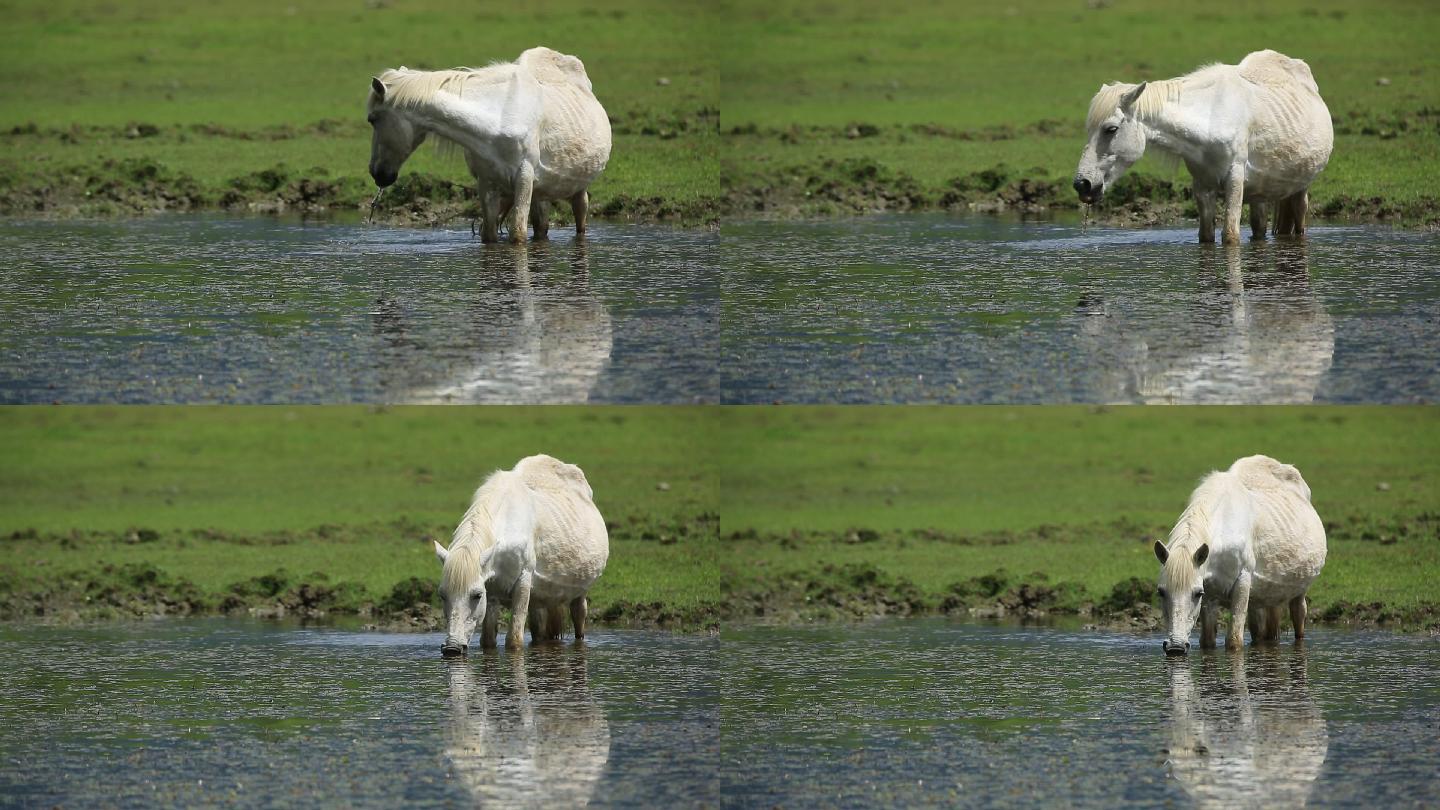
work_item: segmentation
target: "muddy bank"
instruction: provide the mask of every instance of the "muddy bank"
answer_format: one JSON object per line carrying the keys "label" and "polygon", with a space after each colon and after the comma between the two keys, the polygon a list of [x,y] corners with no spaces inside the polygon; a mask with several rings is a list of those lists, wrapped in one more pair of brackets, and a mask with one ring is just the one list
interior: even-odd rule
{"label": "muddy bank", "polygon": [[[758,176],[726,182],[725,215],[766,219],[787,219],[858,215],[889,212],[1017,212],[1037,215],[1052,211],[1085,209],[1090,220],[1101,224],[1127,226],[1170,225],[1197,218],[1198,213],[1189,184],[1141,174],[1127,175],[1110,190],[1101,204],[1087,207],[1078,203],[1068,177],[1054,177],[1044,166],[1021,170],[1003,164],[933,184],[870,159],[845,159],[787,167]],[[1419,227],[1436,227],[1440,222],[1440,196],[1402,204],[1381,198],[1340,194],[1313,206],[1312,215],[1320,219],[1361,222],[1380,222]]]}
{"label": "muddy bank", "polygon": [[[287,546],[332,543],[338,548],[375,542],[375,538],[414,537],[428,549],[433,539],[445,537],[443,529],[399,521],[380,527],[319,526],[308,530],[247,534],[205,529],[163,532],[147,528],[132,528],[117,532],[79,531],[52,534],[20,529],[0,538],[0,548],[24,546],[54,550],[28,560],[19,555],[0,563],[0,621],[37,620],[68,622],[168,616],[243,615],[266,618],[352,616],[363,617],[371,628],[428,632],[443,627],[437,568],[434,577],[408,577],[377,593],[356,582],[338,581],[324,572],[301,573],[282,566]],[[268,573],[240,578],[209,590],[152,562],[107,561],[122,554],[106,550],[137,546],[160,551],[201,549],[224,556],[227,546],[265,546],[281,564]],[[624,598],[624,593],[611,598],[591,595],[590,621],[604,626],[665,629],[685,632],[708,631],[718,626],[720,605],[701,600],[678,606]],[[612,541],[667,546],[715,535],[713,515],[703,514],[689,520],[668,521],[633,520],[611,527]],[[664,576],[642,560],[643,579]]]}
{"label": "muddy bank", "polygon": [[[848,216],[884,212],[952,211],[987,212],[1012,211],[1031,214],[1082,208],[1071,186],[1072,165],[1023,167],[1006,162],[1007,142],[1061,141],[1077,155],[1086,137],[1074,123],[1048,119],[1021,126],[1002,125],[966,130],[935,124],[884,125],[856,122],[841,126],[731,127],[723,132],[732,147],[730,160],[721,171],[726,216],[779,219]],[[1172,224],[1198,216],[1188,180],[1148,174],[1144,162],[1107,192],[1105,202],[1088,210],[1091,219],[1102,224],[1145,226]],[[1440,195],[1402,201],[1325,189],[1313,201],[1312,215],[1326,219],[1399,224],[1414,227],[1436,227],[1440,222]],[[1335,119],[1336,133],[1381,141],[1434,132],[1440,111],[1425,105],[1405,115],[1353,111]],[[934,161],[934,153],[949,154],[960,143],[983,143],[996,162],[987,168],[926,176],[895,168],[917,158]],[[849,155],[833,160],[826,153]]]}
{"label": "muddy bank", "polygon": [[[413,226],[434,227],[476,219],[480,211],[474,188],[433,175],[409,173],[380,196],[367,180],[354,176],[334,177],[323,166],[298,171],[282,164],[234,177],[217,186],[203,184],[188,174],[171,170],[162,162],[149,159],[105,160],[96,166],[20,172],[14,164],[0,166],[0,215],[63,218],[142,215],[169,212],[223,211],[250,213],[297,213],[319,216],[334,212],[362,211],[373,222]],[[599,219],[629,222],[661,222],[687,226],[713,225],[719,218],[719,200],[708,198],[678,203],[660,198],[620,194],[608,197],[596,195],[590,212]],[[567,205],[552,209],[552,223],[558,226],[574,224]]]}
{"label": "muddy bank", "polygon": [[[932,530],[882,531],[863,529],[763,536],[752,531],[732,532],[724,542],[745,547],[728,550],[723,559],[755,555],[758,546],[764,559],[742,570],[727,570],[723,581],[729,620],[785,624],[815,621],[851,621],[890,616],[960,615],[986,618],[1072,616],[1085,617],[1088,626],[1151,631],[1160,626],[1159,600],[1153,578],[1130,577],[1111,583],[1082,583],[1046,571],[1019,572],[1002,567],[978,576],[959,578],[939,588],[925,588],[882,562],[896,558],[895,551],[919,544],[1018,547],[1042,540],[1054,544],[1087,544],[1099,538],[1128,537],[1147,548],[1165,536],[1165,527],[1140,525],[1121,520],[1101,526],[1042,526],[1022,532],[1003,531],[965,535]],[[1310,596],[1309,619],[1316,622],[1440,633],[1440,602],[1423,597],[1403,606],[1376,601],[1326,600],[1323,588]],[[1325,524],[1334,555],[1334,544],[1358,542],[1385,546],[1403,542],[1440,541],[1440,514],[1426,513],[1380,520],[1355,515]],[[787,549],[801,560],[826,559],[825,547],[869,546],[877,562],[819,563],[807,569],[785,559]],[[1112,553],[1097,545],[1096,554]]]}
{"label": "muddy bank", "polygon": [[[817,572],[794,572],[759,577],[728,588],[729,619],[770,624],[792,624],[819,621],[855,621],[881,617],[948,616],[1042,618],[1050,616],[1077,616],[1085,619],[1088,628],[1152,631],[1161,628],[1160,608],[1153,581],[1132,577],[1116,583],[1103,593],[1095,594],[1074,582],[1054,582],[1043,571],[1020,575],[1001,569],[954,583],[938,592],[926,592],[907,579],[869,564],[825,565]],[[1311,602],[1309,617],[1310,622],[1387,628],[1402,631],[1440,633],[1440,602],[1428,602],[1412,607],[1396,607],[1377,602],[1360,603],[1342,600],[1327,604]]]}
{"label": "muddy bank", "polygon": [[[263,618],[353,616],[365,618],[369,629],[426,632],[444,629],[436,579],[407,578],[379,596],[354,583],[333,583],[323,572],[295,575],[280,567],[271,573],[238,581],[216,592],[207,591],[152,564],[105,565],[93,572],[38,578],[19,584],[9,575],[0,586],[0,621],[39,619],[64,623],[110,619],[220,615],[243,615]],[[656,628],[690,632],[712,630],[718,625],[718,606],[704,605],[692,608],[677,608],[657,603],[591,599],[590,620],[597,625],[633,628]]]}

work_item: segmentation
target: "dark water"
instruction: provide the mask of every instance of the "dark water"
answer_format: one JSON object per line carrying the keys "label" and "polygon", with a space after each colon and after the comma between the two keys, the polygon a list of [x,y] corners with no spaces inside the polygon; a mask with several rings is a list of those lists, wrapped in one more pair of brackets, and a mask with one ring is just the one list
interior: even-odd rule
{"label": "dark water", "polygon": [[583,646],[539,646],[517,655],[502,651],[451,663],[438,656],[440,635],[392,635],[216,620],[107,625],[90,629],[0,628],[0,806],[134,806],[528,807],[603,806],[715,806],[718,793],[718,639],[600,630]]}
{"label": "dark water", "polygon": [[989,217],[891,216],[832,222],[727,224],[723,230],[722,400],[726,402],[1185,403],[1434,402],[1440,395],[1440,235],[1369,227],[1318,227],[1303,241],[1270,241],[1231,248],[1197,245],[1193,228],[1158,230],[1081,228],[1079,224],[1022,222]]}
{"label": "dark water", "polygon": [[1156,637],[1052,629],[952,623],[936,620],[788,629],[758,628],[724,632],[723,794],[732,806],[1018,806],[1121,807],[1435,807],[1440,797],[1440,639],[1318,629],[1301,650],[1287,643],[1234,656],[1220,651],[1167,662]]}
{"label": "dark water", "polygon": [[178,216],[108,222],[0,221],[0,354],[0,402],[464,402],[533,403],[612,402],[688,403],[717,401],[718,285],[712,267],[719,236],[705,231],[599,224],[581,241],[566,229],[526,248],[481,244],[464,228],[437,231],[255,218]]}

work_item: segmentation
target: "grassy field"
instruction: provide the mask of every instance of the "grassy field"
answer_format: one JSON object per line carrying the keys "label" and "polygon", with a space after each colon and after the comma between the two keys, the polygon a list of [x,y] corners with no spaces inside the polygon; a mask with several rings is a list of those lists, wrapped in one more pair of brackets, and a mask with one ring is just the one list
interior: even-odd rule
{"label": "grassy field", "polygon": [[[1436,188],[1440,170],[1440,53],[1430,44],[1440,37],[1440,14],[1433,5],[1412,0],[1380,0],[1360,6],[1335,0],[1279,0],[1261,5],[1231,0],[1188,6],[1157,2],[1048,0],[1026,3],[914,3],[884,6],[852,0],[815,4],[782,4],[729,0],[725,16],[721,107],[727,142],[721,173],[734,210],[772,216],[853,213],[885,208],[1076,206],[1069,183],[1084,143],[1083,122],[1089,99],[1104,81],[1171,78],[1213,61],[1235,63],[1250,51],[1271,48],[1308,61],[1335,120],[1337,138],[1332,162],[1312,188],[1313,205],[1328,216],[1385,217],[1421,224],[1440,217]],[[1184,211],[1189,180],[1144,161],[1135,171],[1145,176],[1117,186],[1111,207]]]}
{"label": "grassy field", "polygon": [[[591,595],[595,611],[615,622],[648,621],[691,627],[712,624],[719,595],[715,553],[716,494],[708,425],[700,409],[591,407],[438,409],[228,407],[218,408],[100,408],[0,408],[0,441],[8,459],[0,470],[0,593],[13,615],[53,597],[56,604],[76,601],[74,595],[131,591],[197,592],[196,609],[213,609],[228,596],[279,597],[306,584],[330,589],[329,607],[351,611],[365,602],[382,602],[413,576],[432,584],[440,573],[429,541],[447,542],[483,476],[534,452],[548,452],[584,468],[611,529],[611,564]],[[130,568],[97,575],[105,565]]]}
{"label": "grassy field", "polygon": [[935,610],[948,598],[1065,610],[1130,596],[1138,576],[1148,601],[1157,567],[1151,546],[1166,535],[1200,476],[1260,451],[1299,466],[1312,488],[1314,504],[1328,527],[1330,558],[1312,593],[1315,614],[1343,618],[1438,619],[1433,579],[1440,565],[1440,415],[1434,408],[987,408],[789,408],[725,410],[719,457],[724,572],[736,598],[768,613],[776,605],[806,615]]}
{"label": "grassy field", "polygon": [[[580,56],[615,126],[613,161],[592,190],[594,210],[608,216],[714,221],[718,196],[718,71],[709,13],[648,0],[599,7],[574,0],[549,0],[504,10],[453,0],[322,0],[310,3],[223,4],[152,0],[114,4],[27,1],[6,3],[0,57],[7,79],[0,91],[0,212],[95,213],[189,207],[355,207],[375,193],[368,175],[369,133],[363,110],[370,77],[388,67],[443,68],[512,58],[538,43]],[[408,164],[391,203],[398,209],[424,196],[432,210],[459,199],[469,177],[461,160],[443,160],[424,148]]]}

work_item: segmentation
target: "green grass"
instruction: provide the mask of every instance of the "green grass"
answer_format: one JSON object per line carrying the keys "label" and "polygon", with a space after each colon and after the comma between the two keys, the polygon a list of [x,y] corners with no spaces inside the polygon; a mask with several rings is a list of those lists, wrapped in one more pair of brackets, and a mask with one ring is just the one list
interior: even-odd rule
{"label": "green grass", "polygon": [[[646,0],[599,8],[574,0],[554,0],[505,11],[455,0],[370,3],[333,0],[312,3],[200,4],[168,0],[141,0],[120,4],[15,2],[7,4],[0,53],[7,80],[0,90],[0,129],[11,186],[35,179],[59,186],[66,175],[126,158],[156,161],[171,171],[192,176],[216,199],[234,177],[280,165],[368,187],[369,132],[363,109],[370,77],[388,67],[441,68],[510,59],[540,43],[581,57],[616,129],[612,163],[591,191],[597,209],[620,197],[661,197],[677,206],[698,206],[718,196],[718,137],[713,122],[720,84],[709,13]],[[423,149],[404,170],[469,183],[462,160],[443,160]],[[132,124],[151,124],[157,131],[142,137],[126,137]],[[354,204],[356,192],[341,199]]]}
{"label": "green grass", "polygon": [[1096,600],[1129,577],[1152,578],[1157,568],[1151,545],[1165,536],[1201,475],[1260,451],[1299,466],[1313,490],[1313,503],[1330,530],[1330,558],[1312,593],[1318,608],[1349,600],[1404,609],[1435,602],[1432,579],[1440,561],[1440,410],[1402,407],[1048,408],[827,408],[727,409],[720,451],[722,536],[727,577],[812,576],[828,565],[870,567],[935,595],[952,585],[1002,568],[1021,578],[1040,571],[1053,583],[1076,583]]}
{"label": "green grass", "polygon": [[[949,180],[1002,164],[1067,188],[1084,141],[1083,120],[1090,97],[1104,81],[1170,78],[1215,61],[1234,63],[1251,51],[1269,47],[1308,61],[1338,125],[1332,163],[1311,190],[1316,207],[1366,213],[1355,199],[1379,196],[1394,210],[1421,216],[1435,205],[1434,179],[1440,166],[1440,53],[1429,44],[1440,37],[1440,16],[1423,3],[1388,0],[1363,5],[1317,0],[1281,0],[1272,3],[1218,2],[1194,7],[1119,1],[1092,9],[1071,0],[1019,4],[917,3],[884,6],[850,0],[810,8],[737,0],[727,3],[721,109],[728,147],[722,169],[727,187],[747,189],[785,184],[785,178],[817,170],[826,159],[863,158],[914,178],[936,204]],[[981,140],[916,134],[915,125],[933,125]],[[869,138],[848,131],[858,123],[874,127]],[[1182,168],[1177,182],[1189,185]]]}
{"label": "green grass", "polygon": [[359,408],[202,407],[110,408],[0,408],[0,445],[8,448],[0,484],[0,568],[12,587],[25,579],[58,578],[108,565],[148,564],[211,593],[280,568],[301,577],[320,571],[334,584],[355,583],[377,598],[407,578],[439,579],[430,538],[449,544],[449,534],[484,475],[534,452],[548,452],[584,468],[612,532],[612,561],[592,594],[596,605],[657,603],[688,616],[713,608],[719,591],[714,555],[715,476],[703,410],[685,408]]}

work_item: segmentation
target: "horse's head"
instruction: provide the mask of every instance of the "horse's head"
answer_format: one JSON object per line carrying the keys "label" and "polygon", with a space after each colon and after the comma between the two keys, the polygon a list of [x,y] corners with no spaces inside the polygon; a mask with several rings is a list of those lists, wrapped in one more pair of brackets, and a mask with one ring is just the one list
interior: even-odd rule
{"label": "horse's head", "polygon": [[1078,166],[1073,185],[1083,203],[1096,203],[1102,199],[1105,188],[1120,178],[1144,153],[1146,146],[1145,128],[1135,117],[1135,104],[1146,89],[1146,83],[1132,87],[1115,84],[1103,86],[1092,101],[1087,119],[1088,141]]}
{"label": "horse's head", "polygon": [[474,634],[477,625],[483,618],[487,609],[486,586],[486,564],[489,558],[468,545],[448,551],[436,541],[435,550],[442,565],[440,589],[446,626],[446,635],[440,651],[446,657],[457,657],[465,654],[470,637]]}
{"label": "horse's head", "polygon": [[1202,567],[1209,554],[1208,544],[1203,543],[1191,553],[1171,554],[1163,543],[1156,541],[1154,551],[1161,564],[1158,589],[1162,600],[1166,635],[1162,647],[1167,655],[1184,655],[1188,651],[1190,634],[1200,614],[1204,591],[1204,576]]}
{"label": "horse's head", "polygon": [[402,165],[424,140],[427,133],[400,110],[387,103],[387,87],[380,78],[372,78],[371,92],[367,104],[367,119],[372,127],[372,150],[369,165],[369,172],[379,188],[385,188],[395,183]]}

